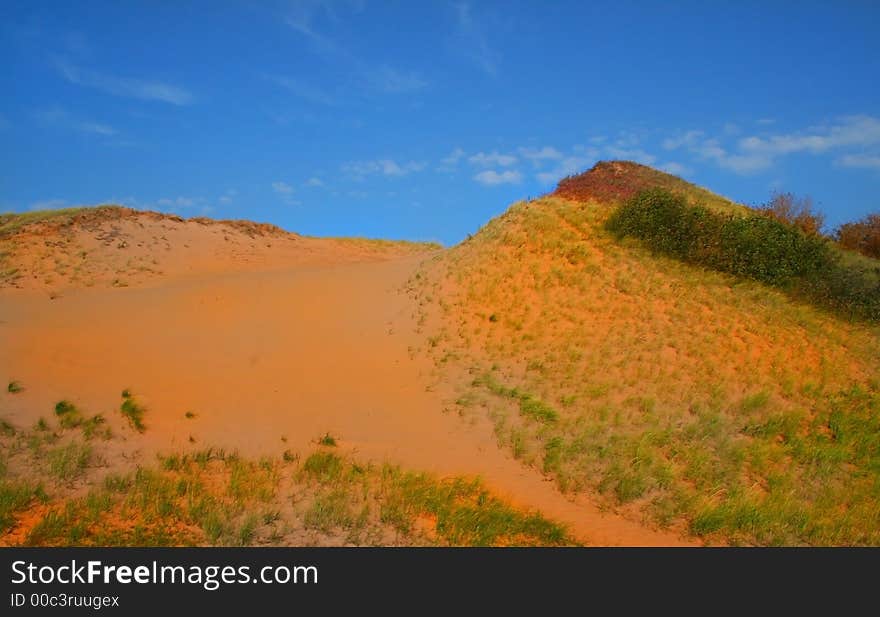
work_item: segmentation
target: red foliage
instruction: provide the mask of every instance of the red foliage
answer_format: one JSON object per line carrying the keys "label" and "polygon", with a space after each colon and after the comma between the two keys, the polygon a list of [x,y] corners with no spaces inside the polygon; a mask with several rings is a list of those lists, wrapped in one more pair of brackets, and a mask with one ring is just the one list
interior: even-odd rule
{"label": "red foliage", "polygon": [[667,183],[671,177],[650,167],[627,161],[601,161],[587,172],[562,179],[553,195],[578,201],[595,201],[603,203],[618,202],[628,199],[643,190]]}

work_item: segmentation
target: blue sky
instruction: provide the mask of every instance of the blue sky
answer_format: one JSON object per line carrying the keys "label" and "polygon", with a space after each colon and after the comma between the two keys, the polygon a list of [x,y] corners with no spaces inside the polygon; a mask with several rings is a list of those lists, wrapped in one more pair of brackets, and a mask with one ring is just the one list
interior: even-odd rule
{"label": "blue sky", "polygon": [[0,212],[110,202],[183,214],[256,219],[311,235],[359,235],[457,242],[516,200],[551,191],[559,177],[586,169],[600,159],[623,158],[651,164],[750,205],[767,201],[774,189],[811,196],[833,225],[880,209],[880,5],[874,2],[488,2],[332,0],[305,2],[4,2],[0,9]]}

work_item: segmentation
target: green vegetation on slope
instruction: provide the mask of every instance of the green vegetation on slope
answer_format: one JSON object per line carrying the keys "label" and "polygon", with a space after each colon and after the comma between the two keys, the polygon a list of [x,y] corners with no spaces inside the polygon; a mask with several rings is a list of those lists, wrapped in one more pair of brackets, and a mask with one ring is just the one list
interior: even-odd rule
{"label": "green vegetation on slope", "polygon": [[[134,469],[111,473],[103,469],[103,444],[82,442],[85,423],[64,423],[64,419],[78,411],[65,401],[55,430],[42,420],[32,431],[17,430],[5,421],[0,443],[0,544],[67,546],[258,545],[344,544],[387,545],[566,545],[576,543],[561,526],[534,512],[519,510],[492,495],[476,478],[442,478],[389,465],[362,464],[330,447],[319,448],[300,463],[299,456],[286,451],[280,458],[244,459],[233,452],[211,448],[160,457],[154,465],[139,463]],[[37,477],[44,483],[32,484]]]}
{"label": "green vegetation on slope", "polygon": [[662,189],[648,189],[625,201],[608,219],[606,227],[618,237],[635,237],[654,251],[691,263],[759,281],[782,288],[798,297],[832,309],[844,315],[880,320],[880,262],[865,266],[852,259],[844,260],[840,251],[834,248],[830,242],[817,234],[808,234],[793,226],[771,217],[754,214],[739,216],[716,212],[702,205],[689,205],[685,198]]}
{"label": "green vegetation on slope", "polygon": [[[422,308],[427,352],[433,355],[443,380],[457,380],[459,413],[487,415],[494,424],[498,440],[518,458],[552,476],[564,492],[593,491],[631,516],[714,540],[748,544],[880,544],[880,453],[877,440],[880,397],[880,337],[874,325],[840,320],[755,280],[697,267],[647,251],[636,242],[620,242],[604,227],[619,203],[580,202],[550,197],[516,204],[467,241],[429,263],[409,283]],[[557,420],[546,423],[522,413],[515,393],[526,393],[555,411]]]}

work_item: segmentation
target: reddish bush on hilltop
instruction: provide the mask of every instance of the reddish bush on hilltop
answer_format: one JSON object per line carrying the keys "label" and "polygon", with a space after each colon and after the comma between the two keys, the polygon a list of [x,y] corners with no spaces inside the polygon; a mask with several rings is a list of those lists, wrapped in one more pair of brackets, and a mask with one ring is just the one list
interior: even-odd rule
{"label": "reddish bush on hilltop", "polygon": [[869,257],[880,259],[880,213],[873,213],[858,221],[844,224],[836,230],[836,239],[839,244],[847,249],[859,252]]}
{"label": "reddish bush on hilltop", "polygon": [[587,172],[565,178],[560,181],[554,195],[578,201],[618,202],[630,199],[642,190],[657,186],[660,173],[649,167],[627,161],[601,161]]}

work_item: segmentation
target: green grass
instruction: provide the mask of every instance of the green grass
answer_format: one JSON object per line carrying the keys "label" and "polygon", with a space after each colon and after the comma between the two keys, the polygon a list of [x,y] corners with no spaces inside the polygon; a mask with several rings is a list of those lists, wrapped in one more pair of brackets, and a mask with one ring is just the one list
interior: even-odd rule
{"label": "green grass", "polygon": [[[55,414],[59,421],[60,426],[65,429],[79,428],[87,439],[91,439],[100,434],[104,439],[108,439],[112,436],[112,432],[109,427],[105,427],[106,420],[101,414],[97,414],[88,418],[86,418],[81,410],[74,404],[68,400],[61,400],[55,406]],[[45,431],[49,428],[47,423],[41,418],[37,424],[37,429]]]}
{"label": "green grass", "polygon": [[333,447],[337,447],[337,442],[336,438],[329,433],[325,433],[325,435],[318,440],[318,444],[324,446]]}
{"label": "green grass", "polygon": [[14,213],[0,214],[0,238],[6,237],[12,235],[28,225],[43,222],[63,222],[70,219],[73,216],[81,213],[88,208],[66,208],[64,209],[35,211],[23,213]]}
{"label": "green grass", "polygon": [[555,423],[559,418],[559,414],[555,408],[529,393],[516,388],[509,388],[497,382],[491,373],[487,373],[473,382],[475,386],[484,386],[491,392],[496,395],[517,400],[519,405],[520,415],[542,423]]}
{"label": "green grass", "polygon": [[11,437],[15,435],[16,433],[15,427],[10,423],[4,419],[0,419],[0,436]]}
{"label": "green grass", "polygon": [[427,515],[436,521],[434,531],[442,543],[453,545],[482,546],[514,544],[564,545],[573,543],[564,528],[536,514],[516,510],[491,495],[478,480],[458,478],[441,481],[428,474],[410,472],[387,464],[382,470],[381,501],[381,518],[403,533],[412,533],[417,518]]}
{"label": "green grass", "polygon": [[128,421],[132,428],[141,433],[146,430],[146,426],[143,421],[143,417],[146,409],[136,401],[130,391],[126,389],[122,393],[123,401],[120,407],[121,413]]}
{"label": "green grass", "polygon": [[67,400],[62,400],[57,403],[54,410],[57,417],[62,428],[74,428],[79,426],[83,421],[82,413],[75,404]]}
{"label": "green grass", "polygon": [[[518,459],[553,477],[563,492],[589,492],[610,508],[623,504],[626,516],[689,531],[713,541],[741,544],[880,545],[880,460],[873,449],[877,400],[880,396],[880,329],[859,321],[853,322],[796,301],[768,286],[656,256],[630,240],[619,242],[604,228],[614,206],[546,198],[516,204],[465,242],[426,265],[409,283],[425,324],[423,351],[434,359],[440,376],[454,381],[461,415],[485,414],[493,423],[498,441]],[[528,414],[531,399],[554,411],[543,420]],[[496,323],[487,322],[490,314],[502,315]]]}
{"label": "green grass", "polygon": [[46,451],[46,462],[50,475],[60,480],[69,481],[81,476],[92,459],[92,448],[88,445],[76,442],[71,443]]}
{"label": "green grass", "polygon": [[7,390],[8,393],[14,394],[22,392],[24,389],[20,382],[13,380],[8,383]]}
{"label": "green grass", "polygon": [[[101,484],[93,486],[87,495],[56,502],[27,535],[26,545],[52,545],[157,546],[183,544],[246,545],[282,541],[287,529],[334,539],[333,543],[386,543],[389,534],[396,535],[396,542],[407,544],[491,545],[574,544],[563,528],[533,512],[518,511],[490,494],[478,480],[458,478],[440,479],[428,474],[404,471],[400,467],[364,465],[325,449],[313,453],[301,464],[269,459],[247,460],[215,450],[161,457],[159,469],[140,467],[132,473],[107,475]],[[24,489],[9,499],[15,508],[25,508],[32,498]],[[293,519],[281,512],[292,488],[297,509]],[[61,457],[69,461],[79,460],[72,449]],[[436,521],[434,528],[426,529],[423,521]],[[284,473],[292,465],[292,474]]]}
{"label": "green grass", "polygon": [[4,478],[0,480],[0,534],[4,533],[12,527],[15,521],[15,514],[25,510],[35,500],[45,500],[45,494],[41,487],[24,482],[11,481]]}

